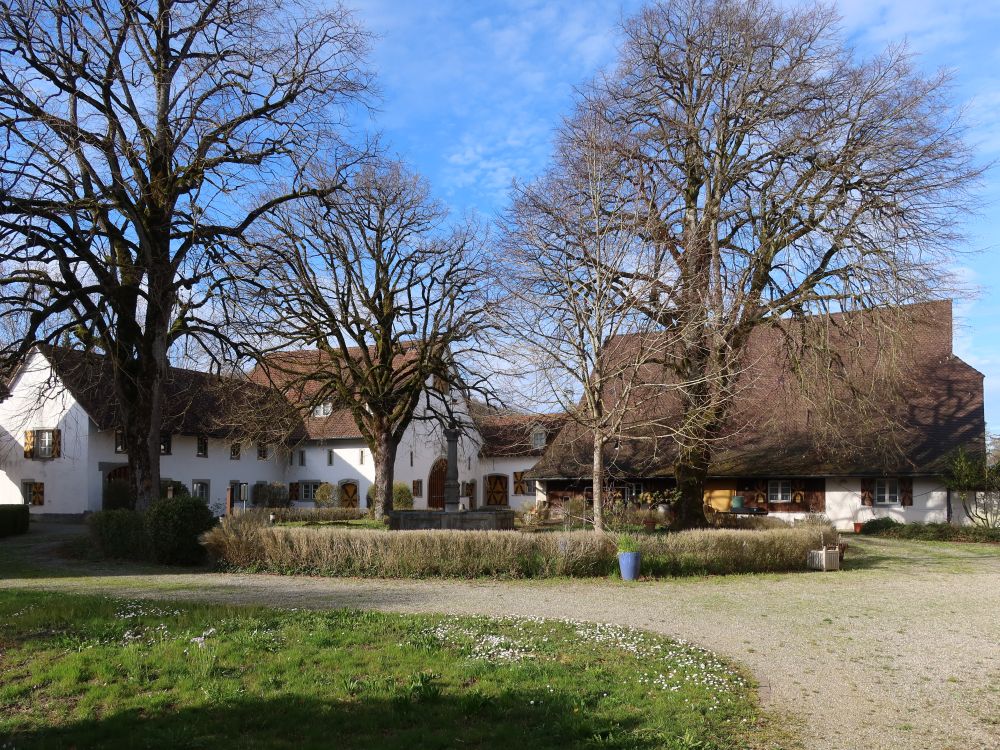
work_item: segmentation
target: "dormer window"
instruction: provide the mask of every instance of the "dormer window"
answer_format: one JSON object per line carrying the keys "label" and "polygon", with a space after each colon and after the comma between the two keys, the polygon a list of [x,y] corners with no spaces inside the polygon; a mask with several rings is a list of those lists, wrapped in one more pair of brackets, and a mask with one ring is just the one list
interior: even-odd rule
{"label": "dormer window", "polygon": [[331,416],[333,409],[332,402],[327,401],[317,405],[313,408],[312,416],[322,418]]}
{"label": "dormer window", "polygon": [[115,430],[114,439],[114,450],[116,454],[122,454],[127,452],[126,440],[124,431],[121,427]]}
{"label": "dormer window", "polygon": [[537,427],[532,430],[530,438],[532,450],[543,450],[546,445],[546,432],[542,427]]}

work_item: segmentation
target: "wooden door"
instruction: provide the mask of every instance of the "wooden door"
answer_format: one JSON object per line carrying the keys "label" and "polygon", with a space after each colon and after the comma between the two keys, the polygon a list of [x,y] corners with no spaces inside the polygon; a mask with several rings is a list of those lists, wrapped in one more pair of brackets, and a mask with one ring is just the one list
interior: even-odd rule
{"label": "wooden door", "polygon": [[346,508],[357,508],[359,501],[359,491],[357,482],[345,482],[340,485],[340,506]]}
{"label": "wooden door", "polygon": [[428,479],[428,508],[444,509],[445,505],[445,484],[447,472],[447,459],[439,459],[432,466]]}
{"label": "wooden door", "polygon": [[504,506],[508,504],[508,477],[505,475],[489,475],[486,479],[486,506]]}

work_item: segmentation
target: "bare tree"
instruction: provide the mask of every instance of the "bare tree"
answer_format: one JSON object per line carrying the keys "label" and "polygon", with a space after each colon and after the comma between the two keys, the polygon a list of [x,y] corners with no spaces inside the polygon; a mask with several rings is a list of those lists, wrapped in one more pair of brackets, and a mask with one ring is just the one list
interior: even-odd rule
{"label": "bare tree", "polygon": [[[640,279],[655,287],[655,309],[634,300],[669,335],[668,368],[683,403],[677,428],[674,473],[682,497],[678,522],[686,527],[702,522],[703,487],[717,438],[726,433],[741,374],[752,367],[748,345],[755,332],[769,326],[789,331],[789,345],[823,350],[830,337],[819,329],[853,318],[826,313],[895,306],[941,295],[948,287],[947,264],[961,238],[958,219],[970,209],[969,191],[978,174],[949,101],[946,76],[924,77],[913,71],[904,49],[891,47],[874,59],[858,62],[839,36],[834,9],[820,4],[791,9],[768,0],[667,0],[651,5],[627,23],[620,65],[585,96],[585,117],[598,117],[615,133],[621,173],[633,196],[637,235],[653,252],[640,256],[651,261],[621,275],[623,286]],[[862,319],[890,340],[901,316],[886,314]],[[857,368],[827,367],[831,374],[849,377]],[[870,389],[856,387],[851,398],[872,397]]]}
{"label": "bare tree", "polygon": [[[481,283],[487,271],[478,252],[476,230],[470,225],[445,226],[447,211],[431,197],[426,182],[398,162],[375,160],[352,171],[343,190],[277,212],[251,245],[242,288],[248,326],[262,369],[272,382],[308,406],[329,402],[332,408],[347,408],[372,452],[375,470],[375,509],[378,516],[392,511],[392,484],[397,447],[423,398],[432,418],[448,422],[457,417],[448,391],[478,387],[476,377],[465,366],[477,334],[488,326],[489,299]],[[279,353],[290,346],[316,348],[291,355]]]}
{"label": "bare tree", "polygon": [[648,306],[654,288],[649,280],[629,273],[649,262],[641,257],[647,249],[637,239],[633,196],[618,167],[617,155],[601,122],[583,112],[561,132],[556,165],[533,184],[517,188],[506,221],[502,246],[506,257],[500,278],[507,292],[505,326],[511,341],[508,357],[514,364],[522,395],[549,409],[556,404],[579,428],[580,440],[590,445],[594,530],[603,531],[607,477],[606,454],[609,443],[620,438],[625,425],[632,429],[657,415],[643,408],[662,393],[649,385],[649,368],[662,363],[664,336],[653,334],[658,325],[652,315],[637,313],[634,300],[642,298]]}
{"label": "bare tree", "polygon": [[74,338],[78,345],[102,350],[115,364],[115,396],[121,405],[132,485],[141,508],[158,492],[162,391],[171,346],[183,339],[209,350],[231,342],[218,321],[217,293],[230,248],[255,220],[278,207],[318,191],[307,183],[307,169],[317,151],[334,150],[347,105],[364,99],[372,82],[361,66],[369,38],[339,4],[320,12],[302,3],[253,0],[12,0],[0,4],[0,192],[0,316],[14,325],[19,335],[1,351],[7,361],[22,358],[35,343]]}

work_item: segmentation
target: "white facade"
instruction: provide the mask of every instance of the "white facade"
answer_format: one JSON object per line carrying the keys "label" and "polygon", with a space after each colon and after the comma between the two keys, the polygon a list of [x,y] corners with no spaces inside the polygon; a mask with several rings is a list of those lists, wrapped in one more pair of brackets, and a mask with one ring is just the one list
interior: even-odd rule
{"label": "white facade", "polygon": [[[57,378],[44,356],[34,351],[10,384],[11,395],[0,404],[0,503],[24,503],[30,492],[25,483],[43,486],[43,504],[30,506],[33,514],[81,514],[102,509],[103,490],[109,474],[128,465],[125,453],[116,452],[114,430],[100,430]],[[309,440],[291,447],[268,445],[266,458],[258,458],[258,445],[242,443],[238,459],[231,456],[232,441],[208,437],[206,456],[198,455],[197,436],[173,434],[169,453],[161,456],[161,479],[181,482],[194,494],[195,484],[207,485],[207,502],[221,514],[231,487],[236,505],[242,496],[250,499],[256,483],[298,483],[321,484],[357,483],[360,507],[366,507],[368,489],[374,482],[374,465],[369,447],[360,439]],[[394,480],[419,490],[414,499],[414,508],[427,508],[432,469],[437,461],[446,458],[446,442],[439,421],[431,419],[414,419],[398,446]],[[513,488],[513,471],[527,470],[537,459],[509,460],[483,467],[479,457],[481,440],[472,428],[458,440],[458,475],[463,488],[475,481],[476,500],[463,496],[462,504],[482,506],[485,474],[508,472],[509,487]],[[25,432],[60,429],[61,451],[57,458],[24,458]],[[513,505],[523,505],[530,498],[510,497]],[[428,415],[426,398],[419,409],[421,415]],[[458,413],[458,418],[471,424],[466,414]]]}

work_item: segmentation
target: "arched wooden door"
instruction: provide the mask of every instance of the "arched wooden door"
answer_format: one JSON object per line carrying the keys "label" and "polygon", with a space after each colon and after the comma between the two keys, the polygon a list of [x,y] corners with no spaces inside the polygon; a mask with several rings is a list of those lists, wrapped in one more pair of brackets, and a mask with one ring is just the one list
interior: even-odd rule
{"label": "arched wooden door", "polygon": [[126,465],[114,469],[108,472],[106,476],[106,481],[110,483],[113,481],[129,482],[130,473],[129,472],[129,467]]}
{"label": "arched wooden door", "polygon": [[486,477],[486,495],[485,502],[487,506],[504,506],[508,504],[508,479],[507,475],[497,475],[490,475]]}
{"label": "arched wooden door", "polygon": [[340,506],[346,508],[358,508],[359,496],[358,484],[353,481],[348,481],[340,484]]}
{"label": "arched wooden door", "polygon": [[447,460],[442,458],[437,460],[432,467],[428,479],[428,508],[444,509],[445,505],[445,485],[447,470]]}

